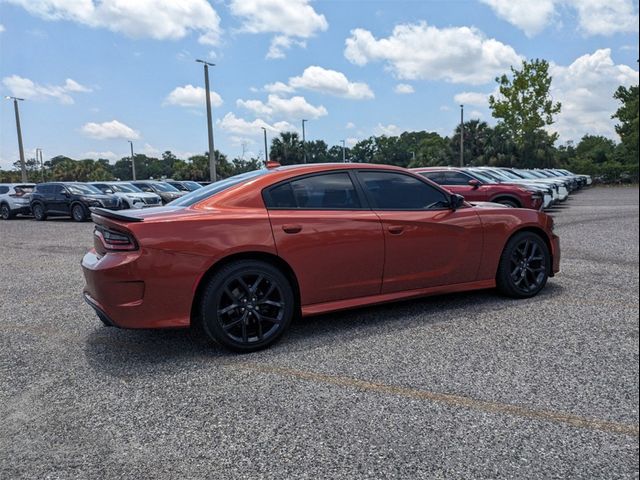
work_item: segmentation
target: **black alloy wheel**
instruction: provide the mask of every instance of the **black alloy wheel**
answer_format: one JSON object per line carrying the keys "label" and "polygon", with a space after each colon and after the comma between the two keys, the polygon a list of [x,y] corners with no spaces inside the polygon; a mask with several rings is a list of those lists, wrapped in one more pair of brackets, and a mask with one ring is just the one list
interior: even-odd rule
{"label": "black alloy wheel", "polygon": [[4,220],[8,220],[12,218],[14,216],[11,214],[11,210],[9,207],[6,203],[3,203],[0,207],[0,217]]}
{"label": "black alloy wheel", "polygon": [[496,280],[499,290],[506,295],[518,298],[527,298],[535,295],[546,285],[551,268],[551,260],[548,247],[540,236],[532,232],[522,232],[511,238],[502,254]]}
{"label": "black alloy wheel", "polygon": [[288,280],[277,268],[265,262],[245,260],[232,263],[222,269],[212,277],[205,291],[201,308],[202,325],[208,336],[221,345],[232,350],[243,352],[249,352],[261,349],[277,341],[290,324],[294,310],[294,297]]}
{"label": "black alloy wheel", "polygon": [[78,204],[73,205],[72,209],[71,211],[73,220],[77,222],[83,222],[85,221],[87,216],[85,208],[80,204],[76,203]]}
{"label": "black alloy wheel", "polygon": [[32,212],[36,221],[43,221],[47,219],[44,207],[41,203],[37,203],[32,206]]}

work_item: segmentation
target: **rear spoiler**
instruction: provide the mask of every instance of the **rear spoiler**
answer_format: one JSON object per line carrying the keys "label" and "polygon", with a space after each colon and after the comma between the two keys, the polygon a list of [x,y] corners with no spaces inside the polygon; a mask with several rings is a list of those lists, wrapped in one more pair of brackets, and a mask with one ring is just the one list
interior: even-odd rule
{"label": "rear spoiler", "polygon": [[125,213],[119,213],[115,211],[97,207],[89,208],[93,214],[112,219],[128,222],[142,222],[145,220],[139,217],[128,215]]}

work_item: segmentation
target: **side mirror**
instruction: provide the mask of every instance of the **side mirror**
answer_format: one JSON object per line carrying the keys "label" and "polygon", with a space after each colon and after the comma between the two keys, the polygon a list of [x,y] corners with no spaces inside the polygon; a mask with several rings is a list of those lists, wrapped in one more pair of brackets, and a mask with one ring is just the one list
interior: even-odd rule
{"label": "side mirror", "polygon": [[450,198],[450,208],[454,211],[458,209],[464,204],[465,200],[463,196],[458,194],[452,194]]}
{"label": "side mirror", "polygon": [[65,197],[69,198],[71,196],[69,192],[68,191],[64,191],[63,190],[62,195]]}
{"label": "side mirror", "polygon": [[472,179],[468,181],[468,185],[472,186],[474,189],[478,189],[482,184],[479,180],[475,179]]}
{"label": "side mirror", "polygon": [[106,194],[113,194],[114,192],[114,191],[110,189],[107,189],[103,192]]}

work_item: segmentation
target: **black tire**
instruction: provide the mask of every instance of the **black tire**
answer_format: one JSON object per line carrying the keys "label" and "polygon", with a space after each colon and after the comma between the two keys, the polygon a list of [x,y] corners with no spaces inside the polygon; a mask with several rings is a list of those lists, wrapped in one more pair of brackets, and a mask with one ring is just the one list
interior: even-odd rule
{"label": "black tire", "polygon": [[45,212],[45,209],[43,204],[39,203],[35,203],[32,207],[32,212],[36,221],[42,221],[46,220],[47,216]]}
{"label": "black tire", "polygon": [[13,219],[15,215],[12,213],[10,208],[8,204],[4,203],[0,206],[0,217],[4,220],[8,220]]}
{"label": "black tire", "polygon": [[205,287],[200,308],[201,327],[209,337],[220,345],[233,351],[247,353],[265,348],[279,340],[291,323],[295,309],[294,295],[290,283],[284,274],[271,264],[256,260],[241,260],[227,265],[214,274]]}
{"label": "black tire", "polygon": [[515,200],[509,199],[499,199],[494,201],[497,203],[514,208],[520,208],[520,206]]}
{"label": "black tire", "polygon": [[71,206],[71,216],[74,221],[78,222],[82,222],[86,221],[87,217],[87,212],[85,208],[82,204],[77,203]]}
{"label": "black tire", "polygon": [[546,284],[551,270],[551,259],[548,247],[545,242],[538,234],[531,232],[521,232],[516,234],[510,239],[505,247],[501,256],[496,278],[497,289],[505,295],[515,298],[527,298],[532,297],[539,293]]}

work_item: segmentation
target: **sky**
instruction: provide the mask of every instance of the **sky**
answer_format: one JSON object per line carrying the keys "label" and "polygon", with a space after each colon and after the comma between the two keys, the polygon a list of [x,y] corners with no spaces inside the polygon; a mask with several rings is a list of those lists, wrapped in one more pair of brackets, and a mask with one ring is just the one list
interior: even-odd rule
{"label": "sky", "polygon": [[[182,159],[208,150],[203,66],[194,60],[203,59],[216,64],[210,69],[215,147],[232,158],[264,155],[262,126],[267,129],[269,140],[282,131],[301,131],[301,119],[306,119],[306,140],[322,139],[332,146],[345,141],[349,146],[372,135],[396,135],[404,131],[427,130],[450,136],[460,119],[460,104],[464,104],[465,119],[477,118],[495,125],[486,98],[496,90],[495,78],[527,59],[541,58],[550,61],[553,99],[563,105],[552,129],[560,134],[559,142],[576,141],[588,133],[617,139],[611,117],[618,105],[612,96],[618,85],[638,85],[638,1],[625,0],[223,0],[0,0],[0,94],[25,98],[19,104],[26,158],[42,147],[45,159],[61,154],[76,158],[105,158],[113,161],[128,155],[130,139],[136,152],[157,156],[169,149]],[[9,168],[19,159],[13,104],[7,99],[0,101],[0,168]]]}

